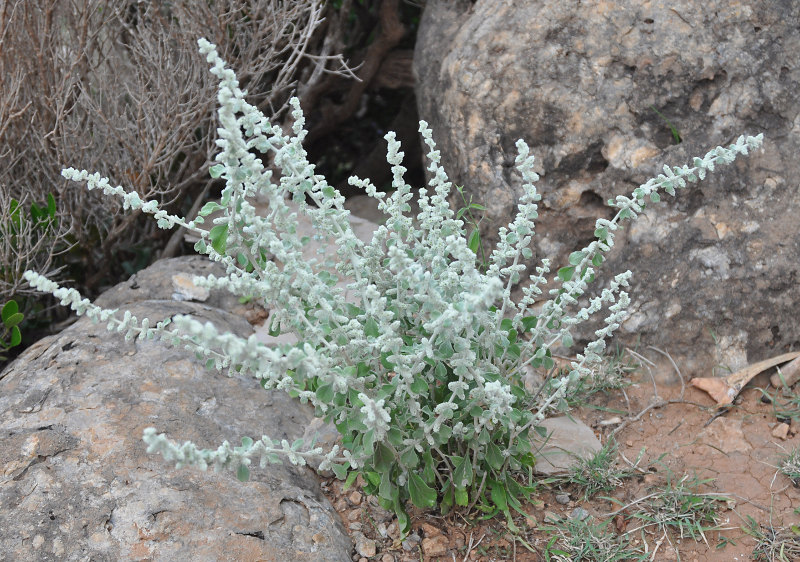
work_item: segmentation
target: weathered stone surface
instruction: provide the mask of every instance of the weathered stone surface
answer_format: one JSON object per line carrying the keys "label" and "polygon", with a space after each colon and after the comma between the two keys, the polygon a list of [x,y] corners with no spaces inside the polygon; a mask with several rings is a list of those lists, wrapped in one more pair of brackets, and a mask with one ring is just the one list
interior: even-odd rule
{"label": "weathered stone surface", "polygon": [[[223,441],[265,435],[292,440],[301,436],[313,414],[281,393],[266,393],[255,380],[208,372],[188,352],[151,341],[129,343],[84,319],[60,333],[37,342],[0,375],[0,507],[0,557],[16,560],[350,560],[351,544],[339,518],[319,490],[318,481],[310,469],[273,465],[263,470],[253,467],[250,482],[240,483],[232,473],[217,474],[189,469],[174,470],[160,456],[148,455],[141,439],[143,428],[153,426],[179,440],[190,439],[202,446],[214,447]],[[214,292],[205,303],[171,301],[170,276],[180,271],[197,274],[208,262],[194,258],[181,258],[158,263],[98,299],[107,307],[127,303],[134,314],[157,320],[177,313],[190,314],[242,335],[253,331],[243,318],[208,305],[226,301]]]}
{"label": "weathered stone surface", "polygon": [[[211,274],[224,275],[224,269],[204,256],[192,255],[170,260],[160,260],[133,275],[126,281],[120,283],[102,293],[94,302],[99,306],[106,308],[121,308],[128,304],[148,300],[160,301],[193,300],[184,295],[176,296],[176,278],[185,279],[195,275],[202,276]],[[206,306],[231,312],[237,316],[243,316],[244,307],[240,304],[236,296],[226,291],[213,291],[201,302]]]}
{"label": "weathered stone surface", "polygon": [[546,438],[536,436],[533,440],[536,462],[534,469],[537,473],[547,475],[563,474],[582,460],[588,460],[602,449],[602,445],[589,427],[579,420],[566,416],[544,419],[540,425],[546,432]]}
{"label": "weathered stone surface", "polygon": [[[431,124],[445,166],[455,184],[466,186],[476,201],[488,207],[487,235],[511,219],[522,184],[514,165],[516,139],[524,138],[539,161],[541,201],[535,253],[565,266],[567,255],[592,240],[595,218],[613,216],[602,204],[617,194],[625,194],[660,171],[663,164],[680,165],[716,146],[729,144],[740,134],[766,134],[765,151],[718,171],[665,205],[660,203],[623,231],[603,270],[611,274],[630,269],[634,272],[631,315],[620,333],[629,340],[658,345],[671,353],[686,374],[707,374],[719,363],[735,369],[745,363],[765,358],[796,343],[800,335],[798,267],[800,250],[800,192],[797,188],[800,175],[800,3],[783,0],[748,2],[677,0],[671,3],[634,1],[573,3],[554,0],[536,2],[429,0],[421,22],[415,54],[419,116]],[[676,145],[667,120],[679,131],[682,142]],[[652,356],[670,370],[669,364],[657,355]]]}

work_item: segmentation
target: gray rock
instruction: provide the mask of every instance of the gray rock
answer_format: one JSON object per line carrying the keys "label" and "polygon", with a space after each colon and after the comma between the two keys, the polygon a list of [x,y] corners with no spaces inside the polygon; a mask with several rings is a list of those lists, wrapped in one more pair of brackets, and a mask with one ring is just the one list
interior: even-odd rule
{"label": "gray rock", "polygon": [[570,500],[570,498],[569,494],[563,493],[559,493],[561,494],[556,494],[555,499],[557,503],[561,505],[565,505],[569,504]]}
{"label": "gray rock", "polygon": [[[798,255],[800,251],[800,192],[797,188],[800,175],[800,3],[778,0],[751,3],[721,0],[648,3],[626,0],[584,9],[560,0],[533,2],[429,0],[422,18],[415,53],[419,114],[431,125],[450,178],[488,208],[485,237],[513,218],[522,183],[513,165],[518,137],[527,141],[537,158],[541,201],[534,252],[537,258],[552,257],[556,268],[566,264],[566,256],[592,240],[596,218],[613,216],[603,202],[633,189],[661,171],[663,164],[682,165],[717,145],[727,145],[740,134],[766,133],[765,151],[720,169],[667,204],[655,205],[622,232],[603,270],[609,274],[633,270],[631,317],[619,333],[629,342],[655,345],[670,352],[686,374],[709,374],[718,363],[734,369],[786,349],[800,338]],[[664,369],[673,370],[664,357],[652,354]],[[676,145],[668,122],[679,132],[682,142]]]}
{"label": "gray rock", "polygon": [[[105,291],[94,300],[95,304],[107,308],[119,308],[128,304],[149,300],[161,301],[192,300],[183,298],[177,299],[174,296],[176,292],[174,277],[186,278],[184,274],[205,276],[210,274],[225,275],[221,266],[200,255],[192,255],[179,258],[157,261],[147,268],[136,273],[127,280]],[[202,302],[209,307],[220,309],[235,313],[239,304],[237,297],[226,291],[212,291]]]}
{"label": "gray rock", "polygon": [[569,519],[577,520],[582,521],[586,520],[589,516],[589,512],[585,509],[581,507],[577,507],[569,514]]}
{"label": "gray rock", "polygon": [[376,555],[377,549],[376,541],[368,538],[364,534],[359,531],[353,533],[355,541],[355,551],[361,556],[369,558]]}
{"label": "gray rock", "polygon": [[[281,393],[266,393],[255,380],[206,371],[188,352],[151,341],[128,342],[83,318],[62,332],[37,342],[0,374],[0,463],[3,469],[0,478],[0,545],[3,555],[15,560],[349,560],[352,546],[340,519],[321,492],[312,470],[278,465],[252,470],[250,482],[238,482],[232,473],[201,472],[193,469],[176,470],[157,455],[149,455],[141,438],[144,427],[153,426],[178,440],[189,439],[204,447],[214,447],[223,441],[265,435],[292,440],[301,436],[313,413]],[[190,314],[244,336],[253,330],[241,317],[208,305],[225,301],[213,291],[206,303],[172,301],[171,276],[179,271],[198,273],[207,262],[190,257],[158,263],[97,299],[107,306],[126,305],[134,314],[158,320],[177,313]]]}
{"label": "gray rock", "polygon": [[562,515],[550,510],[545,510],[543,520],[546,523],[557,523],[564,519]]}
{"label": "gray rock", "polygon": [[544,419],[539,425],[546,431],[546,437],[542,438],[535,434],[533,441],[536,461],[534,471],[540,474],[547,475],[564,474],[573,466],[582,460],[588,460],[601,449],[602,445],[589,427],[579,420],[566,416]]}
{"label": "gray rock", "polygon": [[412,532],[402,540],[402,548],[407,551],[411,551],[418,547],[419,543],[421,542],[421,538],[416,532]]}

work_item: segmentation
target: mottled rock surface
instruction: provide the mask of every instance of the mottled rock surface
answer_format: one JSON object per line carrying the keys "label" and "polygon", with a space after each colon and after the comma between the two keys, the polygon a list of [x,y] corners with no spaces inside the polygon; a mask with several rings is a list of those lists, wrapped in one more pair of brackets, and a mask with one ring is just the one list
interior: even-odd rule
{"label": "mottled rock surface", "polygon": [[545,475],[563,474],[582,461],[591,459],[595,454],[601,450],[602,445],[590,427],[579,420],[566,416],[560,416],[543,420],[539,427],[546,431],[546,436],[541,438],[536,434],[533,439],[534,454],[536,458],[534,469],[537,473]]}
{"label": "mottled rock surface", "polygon": [[[686,374],[708,375],[716,364],[735,368],[786,350],[800,340],[798,265],[800,253],[800,189],[800,95],[800,3],[784,0],[749,2],[676,0],[672,2],[564,2],[560,0],[518,2],[487,0],[429,0],[422,19],[415,54],[419,116],[430,123],[451,179],[488,208],[487,235],[512,218],[522,183],[514,165],[516,139],[524,138],[537,158],[541,201],[535,255],[554,258],[554,266],[566,266],[566,256],[591,241],[596,218],[613,216],[602,204],[617,194],[626,194],[661,170],[662,164],[681,165],[717,146],[730,144],[739,134],[766,134],[765,150],[709,176],[705,181],[654,207],[617,237],[617,246],[604,267],[604,272],[634,271],[631,314],[621,333],[627,340],[658,345],[671,353]],[[672,367],[657,354],[652,357],[671,371]],[[677,145],[670,124],[682,141]]]}
{"label": "mottled rock surface", "polygon": [[[12,560],[337,560],[350,560],[351,543],[337,514],[320,492],[318,481],[310,469],[273,465],[264,470],[253,468],[250,482],[240,483],[232,473],[201,472],[191,469],[174,470],[158,455],[148,455],[141,439],[143,428],[152,426],[178,440],[190,439],[201,446],[215,447],[224,440],[236,441],[247,435],[294,439],[300,437],[313,414],[280,392],[266,393],[254,379],[234,378],[205,370],[188,352],[151,341],[131,342],[83,319],[60,333],[37,342],[0,374],[0,508],[0,558]],[[213,265],[201,257],[161,261],[97,299],[105,306],[124,306],[140,317],[146,315],[155,320],[179,313],[190,314],[244,336],[253,330],[243,317],[215,307],[233,307],[237,301],[212,293],[205,303],[173,301],[171,279],[174,273],[208,273]]]}

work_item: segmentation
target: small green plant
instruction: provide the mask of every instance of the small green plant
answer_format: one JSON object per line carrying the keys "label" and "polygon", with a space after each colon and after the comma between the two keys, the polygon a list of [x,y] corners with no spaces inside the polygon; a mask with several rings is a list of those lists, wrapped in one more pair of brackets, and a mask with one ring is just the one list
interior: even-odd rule
{"label": "small green plant", "polygon": [[3,225],[5,242],[12,248],[17,248],[22,237],[30,235],[30,230],[34,231],[36,236],[42,236],[55,227],[58,221],[56,214],[56,204],[54,196],[50,193],[45,204],[41,206],[35,202],[31,203],[27,213],[21,202],[14,198],[10,198],[6,224]]}
{"label": "small green plant", "polygon": [[455,186],[464,206],[459,209],[456,214],[456,219],[464,221],[471,229],[467,237],[467,245],[471,251],[477,255],[482,268],[484,271],[488,268],[488,264],[480,235],[480,225],[484,217],[480,218],[476,221],[472,214],[472,210],[481,211],[487,211],[485,206],[472,202],[472,195],[470,194],[469,199],[464,195],[464,186]]}
{"label": "small green plant", "polygon": [[[616,465],[617,455],[617,444],[613,439],[606,442],[600,450],[589,459],[582,460],[574,465],[570,470],[569,475],[565,477],[568,482],[581,488],[583,492],[583,499],[587,500],[599,492],[606,492],[614,490],[622,484],[623,479],[633,476],[633,469],[627,468],[621,468]],[[637,466],[644,455],[643,448],[634,466]]]}
{"label": "small green plant", "polygon": [[794,447],[782,460],[779,465],[780,472],[789,478],[795,487],[800,486],[800,448]]}
{"label": "small green plant", "polygon": [[0,312],[0,318],[2,321],[2,326],[0,326],[0,361],[4,361],[8,358],[4,353],[11,348],[19,345],[22,340],[19,324],[23,321],[24,315],[19,312],[19,307],[16,301],[12,299],[5,303]]}
{"label": "small green plant", "polygon": [[0,296],[7,291],[13,296],[19,285],[23,283],[22,276],[25,263],[37,263],[37,258],[43,254],[48,254],[51,249],[47,244],[52,242],[58,227],[59,220],[56,215],[56,202],[53,194],[48,194],[46,203],[42,205],[32,202],[27,210],[20,200],[13,198],[7,199],[0,197],[0,238],[4,246],[2,250],[0,264]]}
{"label": "small green plant", "polygon": [[682,139],[678,130],[665,116],[652,105],[651,104],[651,109],[661,118],[668,127],[671,133],[673,140],[676,145],[681,143]]}
{"label": "small green plant", "polygon": [[758,562],[792,562],[800,559],[800,530],[797,526],[781,527],[759,525],[751,516],[747,516],[747,520],[743,528],[745,532],[756,540],[756,545],[752,553],[751,559]]}
{"label": "small green plant", "polygon": [[[23,201],[12,198],[5,198],[0,193],[0,240],[2,244],[0,251],[0,303],[3,303],[0,327],[0,362],[8,361],[10,349],[22,343],[22,328],[31,328],[32,320],[37,321],[37,313],[41,311],[40,299],[30,298],[35,292],[26,288],[23,274],[26,268],[35,265],[48,269],[52,257],[60,252],[62,248],[54,247],[59,234],[59,220],[56,214],[56,202],[53,194],[48,194],[44,204],[31,203],[28,207]],[[49,274],[56,274],[59,270],[51,270]],[[0,185],[0,190],[6,188]]]}
{"label": "small green plant", "polygon": [[[590,398],[599,393],[607,394],[612,391],[622,389],[632,384],[628,375],[638,369],[639,365],[632,360],[623,350],[617,349],[615,352],[604,356],[603,360],[593,369],[591,374],[584,377],[573,386],[565,397],[570,407],[575,407],[587,405],[591,408]],[[624,413],[620,411],[616,413]]]}
{"label": "small green plant", "polygon": [[[298,441],[242,438],[241,445],[204,450],[189,442],[180,445],[149,427],[142,434],[148,449],[181,466],[235,470],[240,479],[247,480],[253,459],[263,468],[285,458],[296,465],[321,456],[320,468],[349,481],[361,474],[365,492],[376,496],[381,506],[396,513],[403,534],[411,528],[406,503],[446,512],[457,507],[477,507],[490,515],[503,513],[509,521],[531,489],[515,480],[534,466],[531,434],[548,413],[569,408],[564,396],[602,359],[607,340],[621,324],[630,300],[624,290],[632,274],[625,271],[608,280],[599,294],[580,305],[622,222],[635,219],[648,203],[660,201],[659,190],[671,194],[760,145],[763,137],[741,137],[728,148],[718,147],[688,166],[664,168],[664,173],[608,203],[617,210],[612,219],[597,219],[594,241],[569,255],[569,263],[549,278],[551,261],[543,259],[515,302],[511,295],[529,261],[540,196],[535,187],[534,161],[525,142],[518,140],[516,163],[523,189],[514,221],[498,230],[499,242],[482,266],[463,222],[449,206],[451,186],[426,122],[419,123],[432,179],[418,192],[419,214],[410,217],[412,189],[404,180],[403,154],[393,132],[385,135],[393,178],[391,196],[379,191],[368,181],[350,177],[350,184],[363,188],[389,218],[366,244],[353,233],[344,199],[309,162],[303,144],[306,133],[298,99],[292,99],[294,124],[290,135],[246,101],[234,72],[226,67],[214,46],[201,38],[199,46],[219,80],[219,153],[209,173],[226,181],[220,203],[208,203],[192,221],[171,214],[95,173],[70,168],[62,171],[63,176],[122,199],[124,208],[152,214],[161,228],[180,226],[200,237],[194,249],[226,267],[226,277],[194,278],[196,285],[256,298],[271,311],[270,333],[294,333],[299,343],[267,347],[254,336],[244,339],[183,315],[156,322],[96,307],[73,289],[66,289],[30,270],[24,275],[32,286],[55,295],[66,305],[132,340],[159,337],[194,351],[209,367],[258,378],[264,388],[282,390],[314,406],[317,415],[337,427],[342,441],[327,452]],[[574,327],[604,310],[608,312],[603,325],[565,373],[548,381],[547,392],[528,393],[521,379],[528,366],[551,370],[553,345],[573,346]],[[287,197],[309,218],[323,247],[313,261],[303,257],[304,238],[297,232],[297,216]],[[267,200],[269,211],[260,216],[249,200],[258,195]],[[358,302],[348,302],[337,282],[346,279]],[[224,212],[207,229],[204,219],[219,209]],[[273,153],[269,168],[253,152]],[[554,282],[546,300],[540,296],[550,281]],[[272,167],[281,172],[280,182],[273,182]]]}
{"label": "small green plant", "polygon": [[632,545],[629,538],[625,535],[619,535],[608,529],[610,520],[600,523],[595,523],[590,519],[583,521],[576,518],[569,518],[552,522],[548,525],[543,526],[542,530],[553,535],[546,545],[544,552],[545,560],[557,562],[587,561],[593,562],[642,561],[649,559],[649,554],[644,552],[642,548]]}
{"label": "small green plant", "polygon": [[721,529],[722,518],[719,511],[723,503],[730,500],[725,495],[714,493],[703,493],[698,490],[705,485],[711,483],[714,479],[701,479],[696,476],[685,475],[676,481],[669,473],[666,485],[637,503],[640,510],[634,513],[633,518],[639,520],[640,526],[626,532],[631,533],[639,529],[650,528],[659,533],[675,532],[680,539],[689,537],[695,540],[702,540],[708,545],[705,532]]}
{"label": "small green plant", "polygon": [[721,535],[719,537],[719,541],[715,546],[715,550],[720,550],[724,549],[728,546],[731,545],[735,546],[737,543],[732,538]]}
{"label": "small green plant", "polygon": [[[771,404],[772,412],[776,419],[783,421],[791,421],[800,422],[800,395],[793,391],[784,384],[773,392],[760,388],[759,389],[763,395],[762,400]],[[778,369],[778,375],[783,383],[783,374]]]}

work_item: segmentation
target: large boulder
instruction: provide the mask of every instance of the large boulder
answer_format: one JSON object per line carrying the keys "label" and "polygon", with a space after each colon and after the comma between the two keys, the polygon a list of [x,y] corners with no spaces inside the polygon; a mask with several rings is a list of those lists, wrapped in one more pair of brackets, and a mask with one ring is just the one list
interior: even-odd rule
{"label": "large boulder", "polygon": [[[265,435],[292,440],[301,437],[313,414],[281,392],[265,392],[256,380],[206,371],[190,352],[155,341],[128,341],[83,318],[62,332],[37,342],[0,374],[0,466],[0,546],[3,558],[18,560],[350,560],[352,545],[336,512],[321,493],[318,480],[310,469],[274,464],[264,470],[252,469],[250,482],[238,482],[232,473],[201,472],[193,469],[176,470],[157,455],[149,455],[141,438],[144,427],[152,426],[178,440],[189,439],[202,446],[215,447],[223,441]],[[231,312],[238,304],[236,299],[212,292],[203,302],[187,301],[174,276],[210,273],[217,266],[198,256],[161,261],[100,297],[103,306],[129,308],[136,316],[158,320],[176,314],[190,314],[244,336],[253,331],[241,314]]]}
{"label": "large boulder", "polygon": [[800,158],[800,3],[787,0],[748,2],[677,0],[670,2],[584,2],[580,6],[560,0],[501,2],[493,0],[429,0],[422,18],[415,55],[419,114],[432,125],[443,163],[452,180],[489,209],[484,233],[492,243],[491,232],[512,219],[521,191],[521,178],[513,165],[516,139],[525,139],[538,159],[539,189],[542,196],[534,257],[552,257],[556,266],[566,265],[566,256],[591,241],[596,218],[614,216],[603,202],[631,190],[661,171],[663,164],[682,165],[717,145],[728,145],[740,134],[766,134],[765,151],[719,170],[666,204],[652,205],[644,216],[621,233],[603,271],[614,274],[629,269],[634,273],[631,314],[620,333],[625,341],[656,345],[671,353],[687,374],[707,373],[720,364],[734,368],[797,345],[800,334],[798,267],[800,254]]}

